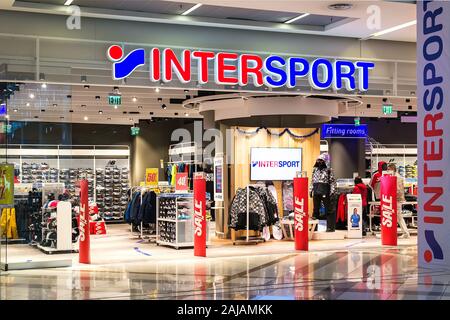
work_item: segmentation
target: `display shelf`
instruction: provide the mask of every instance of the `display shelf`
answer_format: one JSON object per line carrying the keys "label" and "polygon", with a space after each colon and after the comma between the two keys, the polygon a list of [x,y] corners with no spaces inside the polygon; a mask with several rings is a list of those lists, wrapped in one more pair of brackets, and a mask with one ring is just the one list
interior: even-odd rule
{"label": "display shelf", "polygon": [[[172,194],[160,194],[157,198],[157,222],[156,226],[157,236],[157,244],[178,248],[193,247],[194,239],[193,198],[193,194],[180,194],[174,193]],[[209,224],[207,224],[207,242],[209,239]],[[188,218],[179,219],[181,211],[183,216]],[[174,216],[174,218],[166,217],[169,215]]]}

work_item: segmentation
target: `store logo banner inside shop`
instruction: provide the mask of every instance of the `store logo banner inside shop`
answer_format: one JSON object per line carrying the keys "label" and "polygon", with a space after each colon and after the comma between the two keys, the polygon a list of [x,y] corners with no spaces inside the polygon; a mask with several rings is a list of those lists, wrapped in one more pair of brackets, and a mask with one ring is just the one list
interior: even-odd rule
{"label": "store logo banner inside shop", "polygon": [[[296,87],[298,79],[305,78],[314,89],[321,90],[332,88],[336,90],[345,89],[349,91],[367,91],[369,84],[369,71],[375,67],[374,62],[364,61],[336,60],[332,61],[324,58],[318,58],[312,61],[299,57],[290,57],[286,58],[276,55],[270,55],[266,59],[256,54],[240,54],[228,52],[218,52],[191,50],[184,50],[178,57],[173,49],[167,48],[163,49],[153,48],[147,53],[145,49],[135,49],[126,55],[121,47],[113,44],[107,51],[107,56],[113,63],[113,80],[120,80],[128,77],[138,68],[146,65],[146,57],[149,56],[149,77],[151,81],[156,82],[162,81],[168,83],[174,80],[174,74],[181,83],[188,83],[195,81],[201,84],[214,83],[218,85],[239,85],[244,87],[248,85],[259,87],[264,85],[274,88],[284,87],[291,88]],[[208,71],[214,65],[214,76],[210,77]],[[193,77],[194,65],[197,70],[196,78]]]}

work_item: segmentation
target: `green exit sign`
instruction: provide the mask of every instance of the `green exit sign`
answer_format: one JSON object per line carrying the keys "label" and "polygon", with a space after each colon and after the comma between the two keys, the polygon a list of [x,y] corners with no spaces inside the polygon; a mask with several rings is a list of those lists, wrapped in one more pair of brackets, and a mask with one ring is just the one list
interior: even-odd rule
{"label": "green exit sign", "polygon": [[393,113],[393,106],[391,105],[383,105],[383,114],[385,115],[389,115]]}
{"label": "green exit sign", "polygon": [[132,136],[136,136],[139,135],[140,131],[140,128],[138,127],[131,127],[131,134]]}
{"label": "green exit sign", "polygon": [[122,99],[121,95],[109,95],[108,97],[109,105],[121,105]]}

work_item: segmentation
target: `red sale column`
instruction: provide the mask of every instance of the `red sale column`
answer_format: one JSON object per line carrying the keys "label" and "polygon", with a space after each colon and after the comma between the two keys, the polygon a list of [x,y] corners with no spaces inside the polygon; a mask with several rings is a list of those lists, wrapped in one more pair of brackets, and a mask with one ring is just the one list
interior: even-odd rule
{"label": "red sale column", "polygon": [[206,225],[206,181],[204,177],[203,173],[197,173],[194,178],[194,255],[201,257],[206,257],[206,234],[207,230]]}
{"label": "red sale column", "polygon": [[395,246],[397,245],[397,177],[388,175],[384,175],[386,176],[381,177],[381,186],[380,193],[381,203],[380,207],[381,213],[381,233],[382,245]]}
{"label": "red sale column", "polygon": [[294,194],[294,217],[295,239],[295,249],[298,250],[308,251],[308,244],[309,240],[308,235],[309,230],[308,220],[308,177],[296,177],[293,182]]}
{"label": "red sale column", "polygon": [[79,230],[80,234],[79,241],[79,262],[81,263],[90,264],[90,235],[88,197],[88,180],[80,180],[80,207]]}

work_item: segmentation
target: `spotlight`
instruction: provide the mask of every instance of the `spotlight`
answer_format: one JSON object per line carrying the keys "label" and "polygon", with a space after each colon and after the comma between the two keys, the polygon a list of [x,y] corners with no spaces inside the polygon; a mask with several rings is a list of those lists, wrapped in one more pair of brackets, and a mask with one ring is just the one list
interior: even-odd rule
{"label": "spotlight", "polygon": [[84,120],[87,121],[89,118],[86,116],[84,116]]}
{"label": "spotlight", "polygon": [[102,112],[101,110],[97,112],[101,115],[103,114],[103,111]]}
{"label": "spotlight", "polygon": [[408,98],[404,101],[406,101],[406,103],[410,103],[410,99]]}
{"label": "spotlight", "polygon": [[388,99],[387,98],[383,98],[382,100],[383,102],[387,102]]}
{"label": "spotlight", "polygon": [[135,97],[133,97],[132,100],[133,102],[137,102],[137,98]]}
{"label": "spotlight", "polygon": [[42,89],[46,89],[47,88],[47,84],[46,83],[42,83],[41,86]]}
{"label": "spotlight", "polygon": [[14,111],[13,112],[17,113],[18,111],[18,109],[16,108],[12,110]]}
{"label": "spotlight", "polygon": [[408,108],[408,110],[412,110],[413,109],[412,105],[409,105]]}
{"label": "spotlight", "polygon": [[167,109],[167,108],[166,104],[164,104],[160,107],[165,110]]}
{"label": "spotlight", "polygon": [[5,118],[8,119],[11,117],[9,115],[5,115]]}
{"label": "spotlight", "polygon": [[189,116],[189,113],[186,112],[184,115],[187,117]]}
{"label": "spotlight", "polygon": [[81,107],[84,108],[87,106],[83,104],[82,103]]}
{"label": "spotlight", "polygon": [[184,93],[189,93],[189,90],[186,89],[185,88]]}
{"label": "spotlight", "polygon": [[108,117],[107,120],[111,120],[111,117]]}
{"label": "spotlight", "polygon": [[82,83],[86,83],[87,81],[87,76],[81,76],[81,81]]}
{"label": "spotlight", "polygon": [[154,115],[154,112],[151,112],[148,114],[153,115]]}
{"label": "spotlight", "polygon": [[30,107],[30,103],[28,101],[26,104],[26,107]]}
{"label": "spotlight", "polygon": [[156,93],[159,93],[160,91],[159,87],[158,89],[157,87],[155,90]]}
{"label": "spotlight", "polygon": [[176,116],[180,115],[176,112],[176,113],[173,114]]}
{"label": "spotlight", "polygon": [[90,89],[90,86],[88,85],[84,85],[84,89]]}
{"label": "spotlight", "polygon": [[34,99],[35,97],[36,96],[32,93],[30,93],[29,96],[30,99]]}
{"label": "spotlight", "polygon": [[45,74],[44,73],[40,73],[39,75],[39,79],[40,81],[44,81],[45,79]]}
{"label": "spotlight", "polygon": [[116,105],[115,104],[114,109],[118,109],[118,106]]}
{"label": "spotlight", "polygon": [[67,95],[66,97],[67,99],[71,99],[72,97],[72,95]]}
{"label": "spotlight", "polygon": [[58,106],[55,102],[53,105],[53,107],[57,107]]}
{"label": "spotlight", "polygon": [[158,102],[162,102],[162,98],[158,98],[157,100]]}
{"label": "spotlight", "polygon": [[138,106],[138,109],[143,109],[143,106]]}
{"label": "spotlight", "polygon": [[75,111],[73,110],[69,110],[70,113],[73,113]]}
{"label": "spotlight", "polygon": [[371,108],[371,104],[367,104],[367,108],[370,109]]}
{"label": "spotlight", "polygon": [[97,101],[101,99],[100,96],[96,96],[95,98]]}

